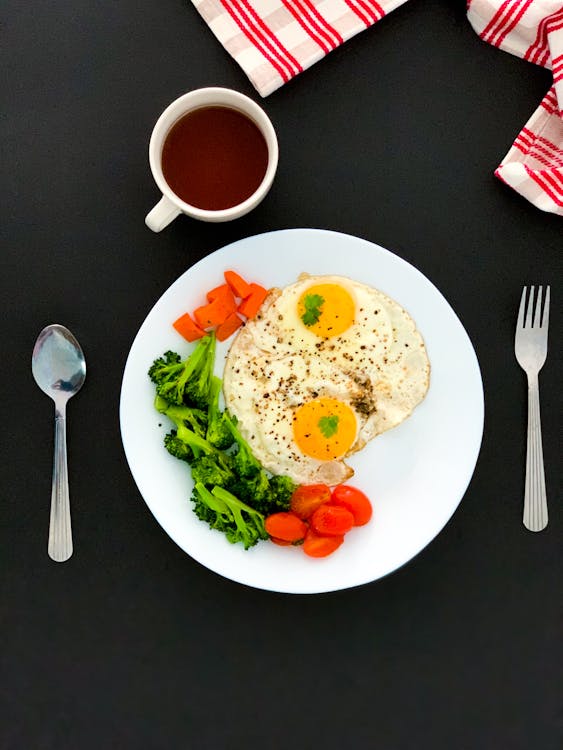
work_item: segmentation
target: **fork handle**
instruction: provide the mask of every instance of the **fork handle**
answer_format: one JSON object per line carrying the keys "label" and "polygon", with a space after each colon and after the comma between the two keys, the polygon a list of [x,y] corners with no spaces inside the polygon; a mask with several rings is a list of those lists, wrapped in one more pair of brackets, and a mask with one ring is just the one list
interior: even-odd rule
{"label": "fork handle", "polygon": [[535,532],[543,530],[548,525],[548,516],[542,444],[538,376],[528,376],[528,418],[527,451],[523,523],[526,528]]}

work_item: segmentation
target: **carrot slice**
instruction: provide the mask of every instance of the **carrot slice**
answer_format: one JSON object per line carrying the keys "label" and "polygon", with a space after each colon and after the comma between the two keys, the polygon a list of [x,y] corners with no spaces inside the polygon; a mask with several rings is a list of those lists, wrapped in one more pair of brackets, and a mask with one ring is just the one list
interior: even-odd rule
{"label": "carrot slice", "polygon": [[186,313],[179,317],[173,324],[173,326],[187,341],[192,342],[204,336],[206,332],[201,327],[196,324],[188,313]]}
{"label": "carrot slice", "polygon": [[212,302],[218,299],[224,301],[226,305],[231,306],[233,310],[236,309],[236,302],[232,290],[228,284],[222,284],[207,292],[207,301]]}
{"label": "carrot slice", "polygon": [[243,322],[239,315],[235,312],[233,312],[216,328],[216,337],[218,341],[223,341],[229,338],[243,323]]}
{"label": "carrot slice", "polygon": [[240,304],[238,308],[239,312],[249,319],[253,318],[257,313],[268,293],[266,289],[260,285],[251,282],[250,286],[251,292]]}
{"label": "carrot slice", "polygon": [[220,325],[237,308],[232,306],[222,298],[217,298],[212,302],[199,307],[193,313],[195,319],[198,325],[202,328],[207,328]]}
{"label": "carrot slice", "polygon": [[249,296],[252,291],[249,284],[238,274],[234,271],[228,270],[224,272],[225,280],[235,296],[243,299]]}

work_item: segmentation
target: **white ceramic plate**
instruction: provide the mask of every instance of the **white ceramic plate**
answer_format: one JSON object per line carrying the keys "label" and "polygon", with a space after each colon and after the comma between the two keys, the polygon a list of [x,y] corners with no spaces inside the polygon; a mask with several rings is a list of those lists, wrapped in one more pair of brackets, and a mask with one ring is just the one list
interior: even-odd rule
{"label": "white ceramic plate", "polygon": [[[338,590],[371,582],[399,568],[417,554],[440,532],[459,504],[471,478],[481,445],[484,411],[482,383],[477,358],[465,330],[451,307],[432,283],[410,264],[375,244],[348,235],[313,229],[292,229],[250,237],[218,250],[191,267],[165,292],[144,321],[134,341],[125,367],[120,406],[121,432],[127,460],[141,494],[160,525],[181,548],[206,567],[234,581],[262,589],[293,593],[316,593]],[[196,518],[189,499],[193,487],[188,467],[170,456],[161,443],[170,426],[153,408],[154,389],[146,374],[151,362],[169,348],[187,356],[191,348],[170,325],[177,317],[205,302],[204,292],[223,282],[223,271],[231,268],[266,287],[287,285],[295,281],[300,273],[344,275],[377,288],[399,302],[411,314],[425,341],[431,365],[431,384],[426,398],[400,426],[378,437],[348,461],[356,471],[352,483],[371,497],[375,516],[367,526],[351,530],[338,551],[326,559],[309,559],[299,547],[279,547],[266,541],[245,552],[241,545],[231,545],[221,533],[210,529]],[[228,343],[218,347],[216,372],[220,376]]]}

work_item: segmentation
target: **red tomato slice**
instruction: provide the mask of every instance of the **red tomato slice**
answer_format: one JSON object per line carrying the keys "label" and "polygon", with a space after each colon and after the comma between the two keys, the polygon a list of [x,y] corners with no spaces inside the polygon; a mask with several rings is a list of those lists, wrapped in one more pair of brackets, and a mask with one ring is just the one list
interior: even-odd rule
{"label": "red tomato slice", "polygon": [[347,509],[354,516],[354,526],[361,526],[367,524],[371,518],[373,512],[371,502],[363,492],[356,488],[346,485],[338,485],[332,492],[330,503]]}
{"label": "red tomato slice", "polygon": [[296,542],[304,539],[307,531],[307,525],[299,518],[294,514],[290,512],[280,512],[268,516],[265,520],[265,529],[269,536],[279,540],[290,542]]}
{"label": "red tomato slice", "polygon": [[309,557],[319,558],[328,556],[341,546],[344,541],[344,536],[321,536],[317,534],[310,528],[305,538],[303,545],[303,550]]}
{"label": "red tomato slice", "polygon": [[315,532],[322,536],[338,536],[343,535],[349,531],[354,525],[354,517],[352,513],[345,508],[340,506],[329,504],[324,504],[317,509],[313,514],[311,518],[311,524]]}
{"label": "red tomato slice", "polygon": [[316,509],[330,500],[331,496],[330,488],[324,484],[316,484],[312,485],[301,485],[297,487],[292,496],[290,505],[292,512],[302,519],[306,519],[310,518]]}

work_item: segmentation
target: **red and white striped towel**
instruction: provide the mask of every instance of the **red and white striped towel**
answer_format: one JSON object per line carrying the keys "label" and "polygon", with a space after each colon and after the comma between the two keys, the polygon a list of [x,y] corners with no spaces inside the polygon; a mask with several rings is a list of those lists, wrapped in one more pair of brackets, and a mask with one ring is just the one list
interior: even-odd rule
{"label": "red and white striped towel", "polygon": [[468,0],[468,18],[474,29],[483,40],[536,64],[553,70],[553,85],[523,129],[495,172],[497,176],[539,208],[563,216],[563,76],[563,0],[474,0]]}
{"label": "red and white striped towel", "polygon": [[[244,70],[259,93],[266,96],[312,65],[349,38],[373,25],[407,0],[264,0],[191,0],[220,42]],[[553,85],[495,172],[497,176],[541,209],[563,215],[563,37],[563,0],[467,0],[469,21],[483,40],[532,62],[553,70]]]}

